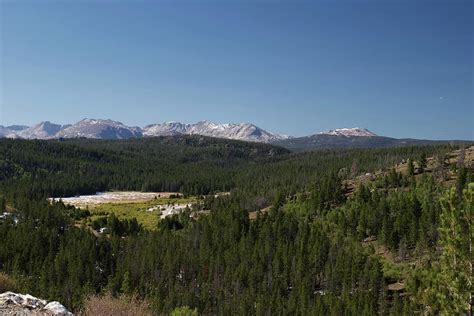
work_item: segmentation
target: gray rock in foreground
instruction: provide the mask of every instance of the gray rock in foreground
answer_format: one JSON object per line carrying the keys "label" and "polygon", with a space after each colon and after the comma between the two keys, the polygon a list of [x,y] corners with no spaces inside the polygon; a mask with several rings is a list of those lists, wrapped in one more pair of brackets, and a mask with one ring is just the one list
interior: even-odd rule
{"label": "gray rock in foreground", "polygon": [[13,315],[17,316],[30,315],[46,315],[69,316],[74,315],[66,309],[63,305],[56,301],[50,302],[35,297],[28,294],[19,294],[11,292],[7,292],[0,294],[0,315]]}

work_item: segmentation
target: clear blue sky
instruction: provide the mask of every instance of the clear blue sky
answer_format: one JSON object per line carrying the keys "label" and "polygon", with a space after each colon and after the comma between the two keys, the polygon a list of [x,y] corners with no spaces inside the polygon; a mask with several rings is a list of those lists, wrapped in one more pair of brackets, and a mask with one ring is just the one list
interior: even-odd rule
{"label": "clear blue sky", "polygon": [[61,123],[73,123],[85,117],[115,119],[129,125],[142,125],[171,120],[190,122],[206,119],[222,122],[252,122],[268,130],[298,136],[340,127],[366,127],[380,135],[437,139],[474,139],[474,1],[298,1],[40,1],[0,1],[1,86],[0,124],[33,124],[45,120]]}

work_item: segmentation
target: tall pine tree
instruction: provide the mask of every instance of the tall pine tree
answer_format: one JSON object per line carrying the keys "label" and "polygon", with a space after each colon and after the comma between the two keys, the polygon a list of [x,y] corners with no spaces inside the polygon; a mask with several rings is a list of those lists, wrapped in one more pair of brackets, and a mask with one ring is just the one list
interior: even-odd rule
{"label": "tall pine tree", "polygon": [[465,192],[464,197],[461,203],[457,203],[456,191],[453,187],[442,200],[442,211],[439,231],[440,235],[439,241],[442,251],[440,258],[440,272],[437,277],[436,295],[440,304],[440,309],[443,314],[456,315],[465,314],[472,315],[472,292],[474,291],[473,284],[472,243],[474,236],[474,183],[470,183],[468,188]]}

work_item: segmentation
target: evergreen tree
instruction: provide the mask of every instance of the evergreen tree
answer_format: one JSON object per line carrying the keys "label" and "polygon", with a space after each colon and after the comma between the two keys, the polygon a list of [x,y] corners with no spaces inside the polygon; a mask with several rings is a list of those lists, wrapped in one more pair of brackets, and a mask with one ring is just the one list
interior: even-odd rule
{"label": "evergreen tree", "polygon": [[123,278],[123,279],[120,291],[125,294],[129,294],[131,290],[130,281],[130,276],[128,271],[124,273]]}
{"label": "evergreen tree", "polygon": [[422,153],[419,160],[418,165],[419,168],[419,172],[422,173],[425,171],[427,164],[427,158],[425,153]]}
{"label": "evergreen tree", "polygon": [[408,169],[407,172],[409,176],[413,176],[414,174],[414,164],[412,159],[408,159],[408,167],[407,165]]}
{"label": "evergreen tree", "polygon": [[466,191],[462,203],[458,206],[456,194],[454,188],[448,191],[442,201],[443,210],[441,215],[440,230],[440,245],[442,248],[442,253],[440,257],[440,272],[437,277],[437,282],[436,295],[439,301],[441,312],[452,315],[463,314],[467,314],[472,315],[473,272],[473,252],[474,226],[474,183],[471,183]]}
{"label": "evergreen tree", "polygon": [[456,192],[459,202],[462,198],[463,192],[465,186],[467,182],[467,169],[464,167],[462,167],[458,169],[458,176],[456,182]]}
{"label": "evergreen tree", "polygon": [[6,207],[6,202],[3,196],[0,195],[0,215],[5,211]]}

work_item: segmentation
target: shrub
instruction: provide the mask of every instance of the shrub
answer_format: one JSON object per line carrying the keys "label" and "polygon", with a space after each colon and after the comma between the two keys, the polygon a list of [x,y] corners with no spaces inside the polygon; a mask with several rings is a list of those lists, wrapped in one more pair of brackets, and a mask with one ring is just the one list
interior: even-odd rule
{"label": "shrub", "polygon": [[198,314],[197,309],[191,309],[191,308],[187,306],[182,306],[184,307],[179,307],[174,309],[171,313],[171,316],[197,316]]}
{"label": "shrub", "polygon": [[0,272],[0,293],[3,293],[9,291],[15,292],[18,291],[18,287],[17,283],[13,278],[6,274],[2,272]]}
{"label": "shrub", "polygon": [[85,300],[83,308],[79,314],[82,316],[121,316],[136,315],[145,316],[152,315],[150,304],[145,301],[141,301],[134,297],[127,296],[123,295],[117,298],[112,296],[111,294],[107,294],[103,295],[94,295],[90,296]]}

